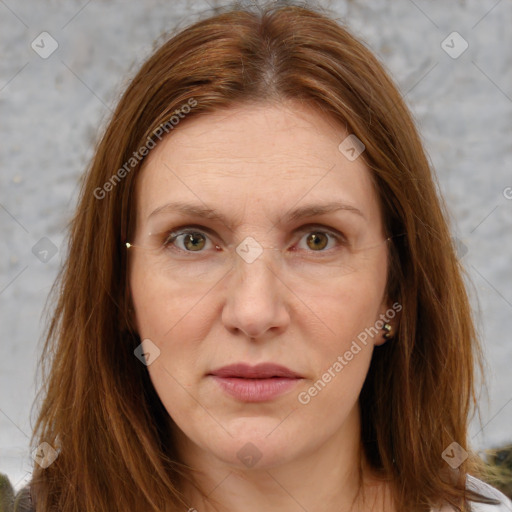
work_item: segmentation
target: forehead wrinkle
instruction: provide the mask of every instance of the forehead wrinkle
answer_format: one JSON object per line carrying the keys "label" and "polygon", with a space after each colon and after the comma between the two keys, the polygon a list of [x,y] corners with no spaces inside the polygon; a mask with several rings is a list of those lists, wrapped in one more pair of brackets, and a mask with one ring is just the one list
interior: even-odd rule
{"label": "forehead wrinkle", "polygon": [[[233,231],[234,229],[233,221],[228,218],[225,214],[213,208],[203,205],[188,203],[180,201],[174,201],[163,205],[157,208],[148,216],[148,220],[152,217],[165,213],[175,213],[203,218],[223,223]],[[310,217],[325,215],[339,211],[345,211],[359,216],[366,220],[368,220],[362,211],[354,206],[336,201],[323,204],[316,204],[306,205],[292,210],[280,216],[277,225],[281,225]],[[244,211],[246,205],[244,203]]]}
{"label": "forehead wrinkle", "polygon": [[[325,161],[308,158],[298,158],[295,153],[292,158],[286,154],[278,154],[263,158],[259,156],[238,155],[234,156],[207,156],[187,158],[175,163],[172,169],[179,170],[186,170],[185,178],[191,176],[202,176],[206,179],[220,176],[224,177],[243,178],[259,175],[263,177],[266,173],[272,172],[272,178],[295,179],[304,181],[313,178],[324,175],[328,168]],[[245,169],[246,164],[252,167],[249,169]],[[298,175],[295,171],[301,171]]]}

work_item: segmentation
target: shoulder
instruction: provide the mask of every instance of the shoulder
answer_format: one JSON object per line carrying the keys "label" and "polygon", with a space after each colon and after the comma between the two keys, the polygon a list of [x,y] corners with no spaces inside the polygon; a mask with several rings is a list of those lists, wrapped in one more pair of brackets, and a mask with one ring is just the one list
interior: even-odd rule
{"label": "shoulder", "polygon": [[[497,489],[479,479],[467,474],[466,481],[466,488],[477,492],[487,497],[499,501],[499,504],[494,505],[475,502],[471,502],[471,512],[512,512],[512,503],[510,499]],[[452,512],[455,510],[450,506],[447,505],[441,508],[432,509],[431,512]]]}
{"label": "shoulder", "polygon": [[473,512],[512,512],[512,501],[500,491],[488,484],[470,475],[467,475],[466,486],[469,489],[474,490],[484,495],[497,500],[501,503],[497,505],[492,505],[480,503],[472,503]]}

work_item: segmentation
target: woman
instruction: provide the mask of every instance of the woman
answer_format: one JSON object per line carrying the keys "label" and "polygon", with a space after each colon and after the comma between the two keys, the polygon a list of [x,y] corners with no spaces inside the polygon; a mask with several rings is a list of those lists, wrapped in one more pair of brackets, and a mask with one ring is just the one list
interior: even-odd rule
{"label": "woman", "polygon": [[33,442],[37,461],[29,491],[36,511],[87,511],[262,510],[361,511],[510,510],[509,500],[479,480],[483,466],[467,445],[468,416],[475,403],[474,370],[481,358],[459,265],[452,246],[444,209],[412,119],[395,86],[372,54],[335,21],[308,8],[277,5],[258,12],[237,7],[193,25],[168,41],[145,63],[124,94],[97,149],[71,227],[68,259],[60,277],[58,302],[49,330],[42,362],[50,364]]}

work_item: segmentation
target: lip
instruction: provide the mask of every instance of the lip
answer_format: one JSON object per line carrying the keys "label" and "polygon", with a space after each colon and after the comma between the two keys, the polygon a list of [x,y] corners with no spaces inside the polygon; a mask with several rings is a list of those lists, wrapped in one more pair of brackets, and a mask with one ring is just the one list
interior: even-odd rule
{"label": "lip", "polygon": [[224,392],[238,400],[246,402],[263,402],[272,400],[292,389],[303,377],[286,367],[272,363],[263,363],[253,366],[243,363],[238,363],[217,369],[208,374],[216,381]]}
{"label": "lip", "polygon": [[219,377],[244,378],[249,379],[265,379],[274,377],[293,378],[302,378],[302,376],[284,366],[272,363],[263,363],[253,366],[243,363],[238,363],[226,366],[225,366],[211,372],[209,375],[213,375]]}

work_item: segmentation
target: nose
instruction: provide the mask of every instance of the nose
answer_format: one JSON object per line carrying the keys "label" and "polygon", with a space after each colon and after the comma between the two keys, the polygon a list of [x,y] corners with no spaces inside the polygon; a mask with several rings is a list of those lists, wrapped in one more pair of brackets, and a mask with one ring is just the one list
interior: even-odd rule
{"label": "nose", "polygon": [[264,249],[262,254],[252,262],[246,261],[243,257],[237,256],[226,285],[226,299],[222,313],[222,320],[225,327],[231,332],[235,334],[243,333],[250,338],[259,339],[280,334],[285,331],[290,322],[289,306],[287,298],[290,293],[279,275],[278,265],[273,265],[272,250]]}

